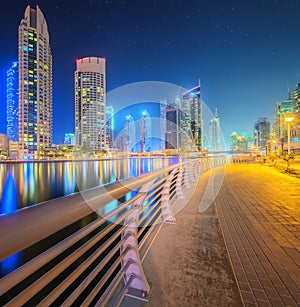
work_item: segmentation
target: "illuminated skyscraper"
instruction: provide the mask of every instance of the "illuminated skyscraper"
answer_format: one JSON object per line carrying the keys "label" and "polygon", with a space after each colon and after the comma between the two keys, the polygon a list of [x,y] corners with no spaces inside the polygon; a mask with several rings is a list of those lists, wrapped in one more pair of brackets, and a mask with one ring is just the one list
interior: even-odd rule
{"label": "illuminated skyscraper", "polygon": [[113,148],[114,146],[114,110],[112,106],[106,106],[106,142],[107,148]]}
{"label": "illuminated skyscraper", "polygon": [[221,143],[221,139],[220,122],[217,111],[217,108],[215,111],[215,115],[213,119],[211,119],[209,129],[210,127],[210,150],[213,151],[220,151],[222,148]]}
{"label": "illuminated skyscraper", "polygon": [[[276,138],[281,142],[287,142],[287,124],[285,120],[285,116],[288,114],[294,114],[295,110],[294,105],[294,100],[292,99],[286,99],[288,100],[281,101],[276,103],[276,111],[275,130]],[[255,145],[258,146],[256,141]]]}
{"label": "illuminated skyscraper", "polygon": [[165,148],[165,142],[166,124],[166,116],[167,100],[168,99],[164,98],[160,100],[160,132],[161,136],[160,143],[160,150],[164,150]]}
{"label": "illuminated skyscraper", "polygon": [[19,136],[20,156],[22,157],[27,154],[33,155],[37,158],[43,156],[43,151],[52,145],[52,57],[49,42],[49,35],[46,21],[41,11],[38,6],[34,9],[27,5],[24,16],[20,23],[19,28],[18,56],[19,62],[19,98],[18,102],[19,116]]}
{"label": "illuminated skyscraper", "polygon": [[256,146],[263,150],[266,148],[268,141],[270,138],[270,123],[267,117],[262,117],[258,119],[258,120],[254,125],[254,142]]}
{"label": "illuminated skyscraper", "polygon": [[185,150],[193,148],[200,151],[204,144],[203,140],[202,129],[203,124],[202,123],[202,109],[200,97],[200,84],[195,87],[183,93],[182,108],[183,113],[182,118],[181,127],[185,133],[185,136],[182,137],[181,143],[181,147]]}
{"label": "illuminated skyscraper", "polygon": [[175,106],[168,106],[166,109],[165,114],[166,122],[165,127],[166,125],[165,134],[165,149],[178,149],[179,145],[179,129],[180,113],[177,107]]}
{"label": "illuminated skyscraper", "polygon": [[151,119],[149,114],[147,111],[143,111],[141,120],[140,121],[140,151],[143,152],[150,152],[151,150],[151,139],[150,141],[151,133]]}
{"label": "illuminated skyscraper", "polygon": [[7,134],[9,138],[10,141],[17,142],[18,140],[18,62],[12,62],[12,66],[8,69],[7,74],[7,91],[6,89],[7,96],[7,100],[6,98],[7,104]]}
{"label": "illuminated skyscraper", "polygon": [[75,83],[75,126],[76,144],[83,147],[85,150],[98,151],[105,150],[106,146],[105,120],[106,114],[106,79],[105,58],[95,57],[87,57],[76,60]]}
{"label": "illuminated skyscraper", "polygon": [[296,142],[300,142],[300,83],[298,83],[294,91],[293,92],[294,108],[294,112],[295,118],[291,126],[291,139]]}
{"label": "illuminated skyscraper", "polygon": [[134,150],[135,145],[136,141],[136,132],[135,123],[133,117],[130,115],[129,114],[126,118],[125,125],[124,125],[123,144],[123,150],[126,152],[133,152]]}
{"label": "illuminated skyscraper", "polygon": [[246,151],[248,150],[247,145],[247,141],[244,135],[239,135],[238,133],[234,132],[233,132],[230,137],[230,149],[237,152],[241,152]]}

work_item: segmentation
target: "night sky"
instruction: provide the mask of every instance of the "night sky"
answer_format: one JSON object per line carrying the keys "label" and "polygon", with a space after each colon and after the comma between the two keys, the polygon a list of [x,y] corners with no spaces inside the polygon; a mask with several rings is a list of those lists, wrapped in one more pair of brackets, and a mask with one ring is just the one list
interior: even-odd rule
{"label": "night sky", "polygon": [[300,79],[300,42],[299,38],[300,22],[300,1],[293,0],[263,1],[222,0],[174,1],[170,0],[158,1],[104,1],[100,0],[80,1],[55,1],[51,0],[29,1],[12,0],[1,3],[0,76],[0,132],[6,133],[5,74],[10,62],[17,59],[18,26],[27,5],[39,5],[47,21],[53,58],[53,114],[54,144],[63,142],[64,133],[74,131],[74,81],[75,59],[88,56],[105,56],[107,60],[107,92],[120,86],[139,81],[160,81],[173,83],[188,88],[194,87],[201,78],[203,100],[212,110],[217,106],[224,136],[227,141],[232,131],[252,131],[254,122],[261,116],[268,116],[273,123],[275,114],[275,102],[287,98],[288,87],[293,90]]}

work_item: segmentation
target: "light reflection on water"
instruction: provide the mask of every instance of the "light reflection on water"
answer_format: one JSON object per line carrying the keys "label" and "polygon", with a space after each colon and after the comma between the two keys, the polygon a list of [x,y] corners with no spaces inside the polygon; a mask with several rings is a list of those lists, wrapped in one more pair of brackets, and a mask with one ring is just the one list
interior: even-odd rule
{"label": "light reflection on water", "polygon": [[[162,168],[166,166],[178,163],[178,159],[174,158],[133,158],[129,159],[124,159],[100,161],[88,161],[48,162],[40,162],[36,163],[32,162],[18,163],[0,164],[0,214],[8,214],[20,208],[45,201],[85,189],[113,182],[118,178],[119,180],[125,178],[137,176],[143,173]],[[19,252],[0,262],[0,277],[7,274],[33,257],[39,249],[34,246],[27,251]],[[137,191],[132,191],[119,200],[115,200],[101,209],[100,215],[109,212],[118,206],[119,201],[124,202],[136,195]],[[89,216],[79,220],[79,227],[83,227],[91,221]],[[108,221],[112,222],[117,217],[113,217]]]}
{"label": "light reflection on water", "polygon": [[[57,162],[34,162],[16,163],[0,164],[0,213],[5,214],[20,208],[45,201],[82,190],[93,187],[113,182],[117,179],[121,179],[136,176],[172,164],[178,163],[178,159],[174,158],[130,158],[126,159],[121,159],[97,161],[79,161]],[[14,182],[15,189],[10,188]],[[9,205],[11,209],[7,211]],[[12,201],[7,195],[13,199]]]}

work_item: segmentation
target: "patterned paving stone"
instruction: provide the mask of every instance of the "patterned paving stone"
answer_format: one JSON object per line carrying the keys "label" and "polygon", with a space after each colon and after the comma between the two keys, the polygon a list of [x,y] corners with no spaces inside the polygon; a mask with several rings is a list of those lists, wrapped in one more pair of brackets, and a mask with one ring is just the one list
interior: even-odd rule
{"label": "patterned paving stone", "polygon": [[300,198],[299,179],[277,172],[266,166],[255,164],[244,165],[229,165],[226,170],[226,174],[223,185],[215,201],[218,215],[224,238],[245,306],[300,306],[300,243],[299,239],[300,225]]}

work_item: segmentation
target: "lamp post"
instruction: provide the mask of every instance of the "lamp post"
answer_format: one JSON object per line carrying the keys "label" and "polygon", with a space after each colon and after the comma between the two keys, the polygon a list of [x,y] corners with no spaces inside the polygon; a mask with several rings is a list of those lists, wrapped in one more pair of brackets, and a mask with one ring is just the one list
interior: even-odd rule
{"label": "lamp post", "polygon": [[288,145],[288,154],[290,154],[290,125],[291,121],[295,120],[294,119],[294,116],[290,115],[291,116],[287,116],[286,115],[285,120],[287,123],[287,129]]}

